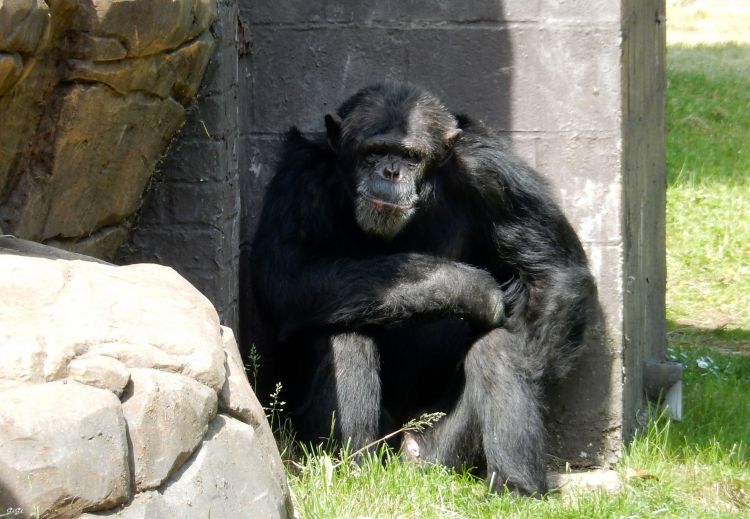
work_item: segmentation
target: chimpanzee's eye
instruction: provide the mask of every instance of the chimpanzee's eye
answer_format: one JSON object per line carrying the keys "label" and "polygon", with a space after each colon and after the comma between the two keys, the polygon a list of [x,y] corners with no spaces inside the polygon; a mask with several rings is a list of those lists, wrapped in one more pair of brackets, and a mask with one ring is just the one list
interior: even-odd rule
{"label": "chimpanzee's eye", "polygon": [[365,154],[362,160],[369,165],[373,165],[383,159],[384,154],[379,152],[369,152]]}
{"label": "chimpanzee's eye", "polygon": [[419,165],[419,161],[414,159],[408,158],[404,158],[402,162],[406,167],[410,169],[414,169]]}
{"label": "chimpanzee's eye", "polygon": [[417,167],[421,162],[421,157],[413,153],[409,153],[402,156],[402,161],[408,166],[412,168]]}
{"label": "chimpanzee's eye", "polygon": [[402,156],[407,162],[412,163],[420,163],[422,158],[418,152],[412,149],[407,148],[402,150]]}

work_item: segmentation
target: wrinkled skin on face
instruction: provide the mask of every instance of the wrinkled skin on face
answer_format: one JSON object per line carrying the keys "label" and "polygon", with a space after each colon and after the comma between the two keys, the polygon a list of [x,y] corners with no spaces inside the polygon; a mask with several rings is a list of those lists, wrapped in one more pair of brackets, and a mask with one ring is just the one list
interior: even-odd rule
{"label": "wrinkled skin on face", "polygon": [[372,90],[344,105],[337,115],[326,115],[326,127],[330,145],[338,155],[339,172],[347,183],[352,197],[354,213],[359,227],[367,233],[389,240],[400,232],[413,217],[425,192],[425,182],[433,171],[451,152],[453,144],[460,134],[455,117],[435,98],[428,94],[416,92],[397,100],[394,107],[393,99],[385,99],[385,94]]}
{"label": "wrinkled skin on face", "polygon": [[395,236],[409,221],[415,212],[419,197],[419,187],[425,167],[424,161],[419,157],[391,151],[374,150],[366,153],[358,159],[355,168],[355,175],[357,179],[355,203],[355,213],[358,224],[365,232],[388,238]]}

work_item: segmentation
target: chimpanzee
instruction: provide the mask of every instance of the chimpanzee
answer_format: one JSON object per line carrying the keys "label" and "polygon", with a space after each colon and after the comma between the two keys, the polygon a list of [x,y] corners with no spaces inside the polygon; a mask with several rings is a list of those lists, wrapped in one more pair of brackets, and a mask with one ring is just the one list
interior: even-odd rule
{"label": "chimpanzee", "polygon": [[494,489],[509,488],[523,494],[544,494],[544,388],[567,373],[577,354],[595,297],[595,288],[581,244],[538,173],[522,162],[496,134],[468,116],[451,114],[435,96],[411,84],[387,83],[364,88],[342,104],[336,115],[325,116],[326,135],[307,139],[295,127],[289,131],[278,168],[269,186],[252,251],[251,268],[253,291],[262,316],[273,327],[285,402],[299,439],[315,442],[330,437],[358,448],[427,411],[441,411],[447,414],[426,432],[404,434],[401,445],[406,456],[456,467],[473,467],[483,473]]}

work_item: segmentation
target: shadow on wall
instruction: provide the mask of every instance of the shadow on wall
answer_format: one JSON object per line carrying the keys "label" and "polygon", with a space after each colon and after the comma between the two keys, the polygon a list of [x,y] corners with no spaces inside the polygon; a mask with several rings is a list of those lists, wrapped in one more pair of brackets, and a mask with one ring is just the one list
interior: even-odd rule
{"label": "shadow on wall", "polygon": [[[277,151],[285,131],[293,124],[305,133],[324,132],[324,114],[335,111],[340,103],[363,86],[386,80],[404,80],[419,84],[436,94],[452,111],[470,114],[500,131],[510,132],[514,51],[503,1],[473,0],[466,2],[347,2],[343,0],[294,0],[286,2],[240,0],[242,30],[251,35],[252,47],[240,62],[240,125],[242,138],[239,152],[242,211],[240,277],[241,346],[245,357],[254,348],[261,358],[254,385],[259,398],[266,401],[276,385],[276,362],[290,362],[294,359],[277,359],[269,347],[269,330],[259,319],[252,296],[248,268],[251,243],[263,205],[263,194],[273,172]],[[581,363],[566,383],[554,389],[550,448],[554,456],[580,464],[595,463],[614,456],[603,443],[604,431],[616,427],[609,411],[611,363],[604,345],[603,313],[600,308]]]}
{"label": "shadow on wall", "polygon": [[611,395],[612,363],[611,354],[607,345],[607,325],[604,311],[598,301],[589,318],[589,326],[579,360],[565,380],[548,388],[546,394],[547,408],[547,463],[557,469],[565,471],[567,462],[574,467],[598,466],[619,459],[621,445],[614,445],[607,440],[609,432],[622,429],[619,416],[609,412],[610,400],[622,395]]}
{"label": "shadow on wall", "polygon": [[[24,513],[23,512],[20,500],[7,488],[2,480],[0,480],[0,517],[4,517],[7,513],[9,517],[20,516]],[[0,467],[0,474],[4,472]]]}

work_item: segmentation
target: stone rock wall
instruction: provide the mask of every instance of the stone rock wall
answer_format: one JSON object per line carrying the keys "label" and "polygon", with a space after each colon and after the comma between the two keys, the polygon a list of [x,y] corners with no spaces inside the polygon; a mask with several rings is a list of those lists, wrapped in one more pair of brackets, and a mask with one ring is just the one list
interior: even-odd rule
{"label": "stone rock wall", "polygon": [[0,118],[3,128],[0,134],[0,226],[8,233],[103,258],[110,258],[128,233],[128,220],[141,205],[141,197],[163,152],[185,118],[185,108],[196,93],[215,43],[209,31],[217,12],[215,0],[48,0],[0,0]]}
{"label": "stone rock wall", "polygon": [[207,299],[169,267],[143,264],[119,267],[13,238],[0,237],[0,426],[0,510],[22,510],[22,517],[87,517],[112,516],[134,518],[197,517],[290,517],[292,508],[281,460],[268,422],[247,380],[233,332],[220,324],[217,313]]}

